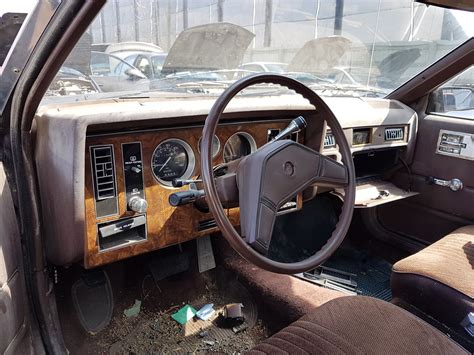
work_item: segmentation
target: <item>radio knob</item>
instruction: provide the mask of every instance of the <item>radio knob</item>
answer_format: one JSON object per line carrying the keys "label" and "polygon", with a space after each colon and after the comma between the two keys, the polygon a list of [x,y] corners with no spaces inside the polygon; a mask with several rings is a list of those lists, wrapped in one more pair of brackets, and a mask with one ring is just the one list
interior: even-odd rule
{"label": "radio knob", "polygon": [[129,209],[135,212],[140,213],[145,213],[147,210],[148,204],[146,200],[138,196],[134,196],[129,199],[128,204]]}

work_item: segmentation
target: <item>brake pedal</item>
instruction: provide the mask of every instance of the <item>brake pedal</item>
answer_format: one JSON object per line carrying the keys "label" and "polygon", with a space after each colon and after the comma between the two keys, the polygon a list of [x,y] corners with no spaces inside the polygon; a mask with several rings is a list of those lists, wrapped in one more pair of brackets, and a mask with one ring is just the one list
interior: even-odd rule
{"label": "brake pedal", "polygon": [[216,264],[214,255],[210,235],[203,237],[196,240],[197,244],[198,264],[199,272],[201,273],[215,268]]}

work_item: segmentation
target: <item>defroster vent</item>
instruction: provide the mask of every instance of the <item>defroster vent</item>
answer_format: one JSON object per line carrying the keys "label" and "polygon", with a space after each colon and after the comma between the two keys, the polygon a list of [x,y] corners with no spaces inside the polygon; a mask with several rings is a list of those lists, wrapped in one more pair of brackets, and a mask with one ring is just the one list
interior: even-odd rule
{"label": "defroster vent", "polygon": [[386,127],[384,137],[385,135],[385,141],[392,141],[403,140],[404,138],[404,131],[403,127],[398,127],[396,128],[387,128]]}
{"label": "defroster vent", "polygon": [[335,138],[333,134],[331,133],[327,133],[324,139],[324,148],[326,148],[335,147],[336,145]]}

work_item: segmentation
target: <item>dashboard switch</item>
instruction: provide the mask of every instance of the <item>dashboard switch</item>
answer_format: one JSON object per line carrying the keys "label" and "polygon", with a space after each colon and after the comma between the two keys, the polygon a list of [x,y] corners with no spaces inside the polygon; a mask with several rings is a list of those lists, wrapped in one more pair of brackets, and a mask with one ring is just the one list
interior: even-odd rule
{"label": "dashboard switch", "polygon": [[139,213],[129,205],[136,196],[143,200],[145,199],[143,168],[141,146],[141,142],[135,142],[129,143],[122,144],[123,166],[126,197],[128,204],[128,208]]}
{"label": "dashboard switch", "polygon": [[174,179],[172,182],[172,186],[177,188],[192,184],[200,183],[203,181],[200,179],[190,180],[186,180]]}
{"label": "dashboard switch", "polygon": [[181,205],[189,204],[194,202],[198,199],[204,197],[204,191],[202,190],[189,190],[187,191],[182,191],[174,193],[172,193],[169,197],[169,204],[174,207],[183,206]]}
{"label": "dashboard switch", "polygon": [[134,196],[132,197],[131,197],[128,203],[128,205],[129,209],[135,212],[140,213],[144,213],[147,211],[148,205],[147,201],[144,199],[138,196]]}

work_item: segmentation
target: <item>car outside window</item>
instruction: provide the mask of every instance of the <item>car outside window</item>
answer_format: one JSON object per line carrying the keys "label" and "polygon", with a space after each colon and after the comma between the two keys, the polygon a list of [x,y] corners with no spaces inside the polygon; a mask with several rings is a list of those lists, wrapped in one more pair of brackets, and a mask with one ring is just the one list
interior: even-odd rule
{"label": "car outside window", "polygon": [[243,66],[243,69],[248,71],[255,72],[261,72],[265,70],[259,65],[253,64],[254,65],[249,65]]}
{"label": "car outside window", "polygon": [[161,76],[161,71],[166,58],[166,55],[161,55],[163,56],[153,56],[151,59],[153,67],[154,75],[155,78],[160,78]]}
{"label": "car outside window", "polygon": [[[124,89],[134,95],[138,92],[173,92],[188,97],[199,95],[216,95],[241,77],[258,72],[278,73],[300,80],[320,95],[383,97],[471,38],[474,33],[474,13],[426,5],[413,0],[333,0],[329,1],[311,0],[241,0],[209,1],[200,0],[171,2],[154,0],[116,0],[105,6],[85,34],[89,39],[76,46],[69,62],[74,63],[83,58],[91,58],[92,63],[80,66],[67,65],[86,74],[92,65],[94,75],[100,75],[102,91],[124,96]],[[97,51],[112,55],[116,60],[110,58],[94,63]],[[117,65],[126,76],[122,83],[117,82]],[[265,84],[252,91],[256,94],[269,89]],[[118,64],[123,57],[133,68]],[[335,3],[344,4],[340,11],[336,11]],[[139,56],[146,59],[141,63],[136,62]],[[127,59],[132,55],[138,56],[132,61]],[[137,72],[144,73],[142,79]],[[200,87],[191,90],[190,86]]]}
{"label": "car outside window", "polygon": [[147,78],[152,78],[153,75],[152,70],[149,59],[145,57],[139,57],[138,61],[137,59],[137,64],[136,66],[141,72],[147,76]]}
{"label": "car outside window", "polygon": [[474,66],[472,66],[444,84],[434,92],[432,93],[428,110],[428,113],[460,118],[474,120]]}

